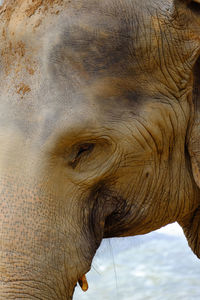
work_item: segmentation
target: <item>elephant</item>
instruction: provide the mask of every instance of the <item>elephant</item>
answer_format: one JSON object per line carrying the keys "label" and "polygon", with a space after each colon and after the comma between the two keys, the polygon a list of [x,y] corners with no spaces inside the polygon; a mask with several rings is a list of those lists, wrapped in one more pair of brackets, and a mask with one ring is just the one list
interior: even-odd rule
{"label": "elephant", "polygon": [[83,291],[87,290],[87,281],[85,275],[89,270],[96,251],[104,238],[131,236],[145,234],[176,221],[182,226],[189,245],[195,254],[200,258],[200,57],[200,1],[171,0],[5,0],[0,11],[0,92],[0,282],[0,299],[60,299],[72,299],[75,287],[79,281]]}

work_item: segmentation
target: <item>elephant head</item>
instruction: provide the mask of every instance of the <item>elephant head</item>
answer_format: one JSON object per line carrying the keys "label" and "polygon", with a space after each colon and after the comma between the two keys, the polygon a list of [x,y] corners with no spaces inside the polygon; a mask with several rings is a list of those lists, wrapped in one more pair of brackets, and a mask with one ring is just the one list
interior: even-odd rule
{"label": "elephant head", "polygon": [[0,31],[1,44],[0,77],[0,239],[0,299],[71,299],[75,285],[79,279],[85,289],[84,275],[90,268],[93,257],[103,238],[128,236],[144,234],[176,221],[182,226],[192,250],[200,258],[200,72],[200,7],[197,1],[165,0],[60,0],[54,1],[6,0],[1,10]]}

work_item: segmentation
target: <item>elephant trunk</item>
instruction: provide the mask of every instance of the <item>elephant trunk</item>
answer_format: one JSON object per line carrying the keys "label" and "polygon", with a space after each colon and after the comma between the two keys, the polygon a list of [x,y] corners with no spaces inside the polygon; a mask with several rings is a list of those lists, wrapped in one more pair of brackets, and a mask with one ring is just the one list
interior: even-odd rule
{"label": "elephant trunk", "polygon": [[79,262],[77,258],[78,256],[75,249],[71,249],[72,242],[70,237],[63,230],[62,226],[56,221],[55,210],[46,210],[47,204],[53,206],[53,201],[37,187],[34,188],[27,185],[25,181],[22,183],[21,179],[10,176],[5,176],[0,178],[0,212],[1,212],[0,225],[0,299],[52,299],[72,299],[73,290],[79,275],[75,271]]}

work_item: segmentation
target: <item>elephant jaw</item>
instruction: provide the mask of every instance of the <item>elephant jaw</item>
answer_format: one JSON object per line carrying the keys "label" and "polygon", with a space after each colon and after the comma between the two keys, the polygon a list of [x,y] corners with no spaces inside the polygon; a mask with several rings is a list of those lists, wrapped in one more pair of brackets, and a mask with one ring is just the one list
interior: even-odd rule
{"label": "elephant jaw", "polygon": [[87,280],[86,275],[84,275],[80,278],[79,278],[78,282],[82,290],[85,292],[88,290],[88,284]]}

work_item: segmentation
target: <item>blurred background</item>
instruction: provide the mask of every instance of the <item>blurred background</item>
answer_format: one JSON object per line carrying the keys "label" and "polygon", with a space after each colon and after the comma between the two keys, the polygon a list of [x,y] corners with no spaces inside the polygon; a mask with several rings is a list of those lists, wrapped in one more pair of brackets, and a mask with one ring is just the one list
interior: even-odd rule
{"label": "blurred background", "polygon": [[89,289],[85,294],[77,285],[73,300],[195,300],[200,299],[200,262],[192,252],[189,247],[180,226],[176,222],[149,234],[135,237],[104,240],[101,245],[94,258],[91,271],[87,275],[89,285]]}
{"label": "blurred background", "polygon": [[[87,275],[89,286],[89,290],[84,294],[78,285],[74,295],[73,300],[200,300],[200,260],[197,259],[188,246],[187,242],[179,225],[174,223],[159,230],[146,235],[127,238],[113,239],[103,240],[103,241],[94,258],[91,270]],[[0,5],[4,2],[0,0]]]}

